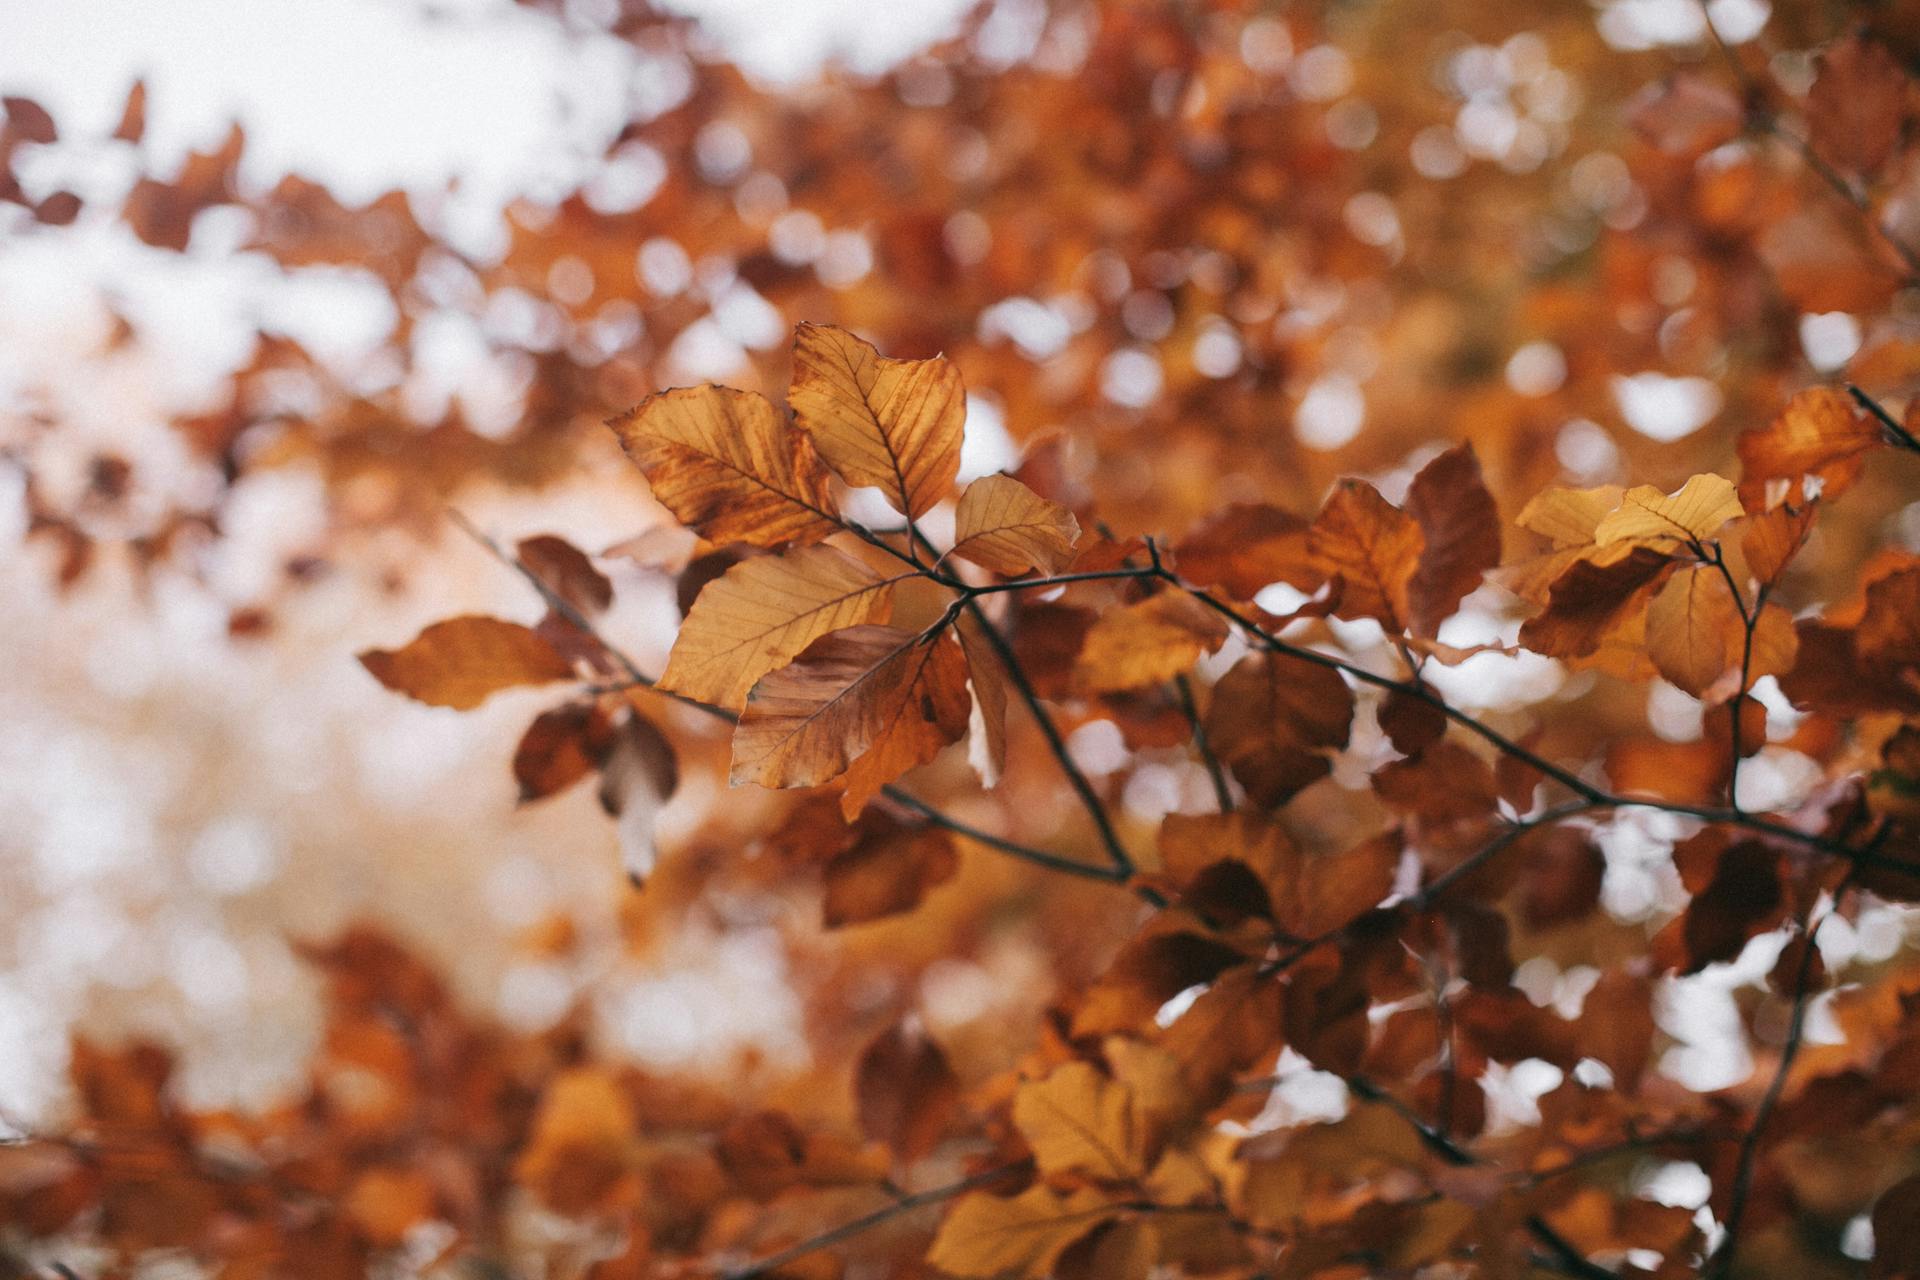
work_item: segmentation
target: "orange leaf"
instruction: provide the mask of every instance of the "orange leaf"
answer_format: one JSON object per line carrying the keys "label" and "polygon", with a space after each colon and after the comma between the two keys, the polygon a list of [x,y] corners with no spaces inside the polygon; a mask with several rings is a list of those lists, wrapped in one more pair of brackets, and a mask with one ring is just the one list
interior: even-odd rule
{"label": "orange leaf", "polygon": [[1848,488],[1860,472],[1862,456],[1885,443],[1882,430],[1841,391],[1820,386],[1801,391],[1768,426],[1743,432],[1736,443],[1742,466],[1742,493],[1757,510],[1769,481],[1786,480],[1804,493],[1803,478],[1813,476],[1821,480],[1820,496],[1830,500]]}
{"label": "orange leaf", "polygon": [[840,528],[826,473],[806,436],[789,428],[773,404],[759,395],[713,385],[663,391],[609,422],[630,457],[646,475],[655,496],[675,517],[713,543],[744,542],[760,546],[817,542]]}
{"label": "orange leaf", "polygon": [[955,544],[950,553],[1012,577],[1033,570],[1053,574],[1071,560],[1079,529],[1077,519],[1065,508],[1039,496],[1020,481],[1006,475],[991,475],[973,481],[961,496],[956,511]]}
{"label": "orange leaf", "polygon": [[1345,583],[1336,615],[1349,619],[1374,618],[1390,633],[1404,632],[1411,618],[1410,586],[1426,543],[1421,527],[1413,517],[1389,504],[1372,486],[1361,480],[1343,480],[1316,518],[1309,534],[1309,551],[1320,569],[1330,577],[1337,576]]}
{"label": "orange leaf", "polygon": [[1076,666],[1082,686],[1094,692],[1117,692],[1140,688],[1166,681],[1190,668],[1203,654],[1214,652],[1226,641],[1228,630],[1225,620],[1184,591],[1171,590],[1102,615],[1088,632]]}
{"label": "orange leaf", "polygon": [[1119,1212],[1100,1192],[1083,1187],[1066,1194],[1057,1193],[1043,1184],[1036,1184],[1012,1199],[977,1192],[962,1198],[946,1216],[927,1254],[928,1263],[953,1276],[982,1279],[1010,1275],[1036,1280],[1050,1276],[1061,1253]]}
{"label": "orange leaf", "polygon": [[914,361],[881,357],[872,345],[837,327],[802,323],[795,332],[793,381],[788,398],[797,423],[810,435],[822,456],[849,485],[879,487],[898,510],[912,518],[922,515],[950,492],[957,472],[965,415],[964,393],[958,369],[943,357]]}
{"label": "orange leaf", "polygon": [[1744,624],[1729,588],[1717,570],[1701,566],[1676,572],[1653,598],[1647,613],[1645,639],[1650,658],[1663,676],[1683,691],[1700,698],[1733,665],[1740,661],[1744,639]]}
{"label": "orange leaf", "polygon": [[935,887],[953,878],[959,862],[951,840],[944,832],[928,829],[896,829],[875,833],[830,858],[823,871],[824,893],[821,922],[830,930],[911,911]]}
{"label": "orange leaf", "polygon": [[796,548],[781,555],[754,557],[740,562],[703,589],[685,619],[658,684],[664,689],[732,711],[744,707],[749,689],[767,672],[786,664],[822,635],[863,623],[886,623],[891,613],[893,579],[884,579],[865,563],[828,545]]}
{"label": "orange leaf", "polygon": [[495,692],[522,686],[572,678],[573,668],[551,645],[527,627],[491,617],[466,615],[431,624],[400,650],[367,650],[358,656],[363,666],[386,687],[428,704],[465,710],[477,707]]}
{"label": "orange leaf", "polygon": [[1319,589],[1326,577],[1307,551],[1309,523],[1301,517],[1268,504],[1234,504],[1208,520],[1174,547],[1174,557],[1184,580],[1200,586],[1221,586],[1236,599],[1250,600],[1266,586],[1283,581],[1305,592]]}

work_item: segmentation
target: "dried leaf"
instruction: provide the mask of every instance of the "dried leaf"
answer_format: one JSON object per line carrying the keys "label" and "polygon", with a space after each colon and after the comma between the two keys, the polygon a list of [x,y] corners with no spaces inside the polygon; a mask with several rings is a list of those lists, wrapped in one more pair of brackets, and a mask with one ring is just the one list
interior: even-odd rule
{"label": "dried leaf", "polygon": [[1072,559],[1073,545],[1079,535],[1078,521],[1066,508],[1042,498],[1019,481],[1007,475],[991,475],[973,481],[962,494],[956,509],[955,543],[950,553],[1002,574],[1014,577],[1032,571],[1053,574]]}
{"label": "dried leaf", "polygon": [[1684,691],[1699,698],[1740,660],[1746,630],[1740,612],[1720,571],[1704,566],[1676,572],[1653,598],[1647,613],[1645,639],[1649,654],[1663,677]]}
{"label": "dried leaf", "polygon": [[1873,174],[1892,156],[1899,143],[1907,111],[1908,73],[1882,43],[1857,33],[1830,44],[1815,60],[1815,77],[1807,96],[1806,113],[1815,148],[1838,165],[1862,174]]}
{"label": "dried leaf", "polygon": [[1346,618],[1374,618],[1390,633],[1404,632],[1412,617],[1410,588],[1426,544],[1422,529],[1413,517],[1389,504],[1372,486],[1361,480],[1343,479],[1315,520],[1309,535],[1310,552],[1319,568],[1330,578],[1337,576],[1343,584],[1337,615]]}
{"label": "dried leaf", "polygon": [[363,666],[386,687],[431,705],[467,710],[477,706],[493,694],[506,689],[570,678],[574,673],[569,663],[535,632],[518,624],[486,616],[467,615],[432,624],[400,650],[366,650],[358,656]]}
{"label": "dried leaf", "polygon": [[962,1091],[941,1047],[912,1019],[883,1031],[861,1054],[855,1066],[855,1093],[860,1130],[870,1140],[885,1143],[899,1161],[910,1163],[933,1149],[958,1111]]}
{"label": "dried leaf", "polygon": [[884,578],[865,563],[828,545],[795,548],[778,556],[760,556],[741,561],[703,589],[686,616],[658,684],[664,689],[732,711],[744,707],[749,690],[768,672],[785,665],[823,635],[865,623],[885,623],[890,619],[894,578]]}
{"label": "dried leaf", "polygon": [[967,1195],[956,1204],[943,1222],[927,1254],[928,1263],[953,1276],[983,1279],[1008,1275],[1040,1280],[1052,1275],[1056,1261],[1065,1250],[1113,1216],[1116,1210],[1100,1192],[1084,1187],[1062,1195],[1039,1183],[1009,1199],[979,1192]]}
{"label": "dried leaf", "polygon": [[965,414],[964,394],[958,369],[942,357],[916,361],[884,358],[869,344],[840,328],[802,323],[795,332],[793,383],[788,398],[798,425],[811,436],[820,453],[848,485],[879,487],[898,510],[910,517],[922,516],[951,490],[957,471]]}
{"label": "dried leaf", "polygon": [[1483,481],[1480,465],[1471,444],[1460,444],[1434,458],[1415,477],[1407,494],[1406,509],[1421,529],[1424,543],[1409,589],[1412,628],[1421,635],[1436,636],[1441,624],[1456,611],[1461,600],[1479,586],[1485,573],[1499,565],[1503,546],[1498,510]]}
{"label": "dried leaf", "polygon": [[1820,497],[1829,501],[1841,494],[1859,475],[1863,455],[1884,445],[1883,431],[1844,393],[1834,388],[1818,387],[1802,390],[1768,426],[1743,432],[1736,443],[1742,466],[1741,492],[1757,510],[1769,481],[1788,480],[1804,495],[1806,477],[1818,477]]}
{"label": "dried leaf", "polygon": [[1202,655],[1218,650],[1228,637],[1225,619],[1184,591],[1170,590],[1100,616],[1088,633],[1076,667],[1082,686],[1093,692],[1119,692],[1159,684],[1189,669]]}
{"label": "dried leaf", "polygon": [[1173,554],[1183,580],[1199,586],[1222,586],[1234,599],[1249,600],[1272,583],[1284,582],[1306,592],[1315,590],[1323,584],[1326,576],[1308,550],[1309,521],[1270,504],[1236,504],[1212,517],[1176,545]]}
{"label": "dried leaf", "polygon": [[895,829],[866,836],[847,849],[832,856],[823,870],[824,894],[821,923],[829,930],[880,919],[914,910],[931,890],[954,877],[959,863],[951,838],[941,831],[929,829]]}
{"label": "dried leaf", "polygon": [[950,636],[926,641],[914,633],[886,626],[864,625],[830,634],[815,642],[793,664],[767,675],[754,687],[733,738],[732,780],[773,787],[818,786],[861,764],[861,776],[850,779],[843,804],[851,816],[884,784],[927,759],[965,730],[968,707],[964,658]]}
{"label": "dried leaf", "polygon": [[1332,770],[1326,752],[1347,746],[1354,707],[1354,696],[1336,670],[1281,653],[1249,654],[1216,683],[1204,723],[1208,742],[1256,803],[1273,808]]}
{"label": "dried leaf", "polygon": [[647,477],[656,498],[682,522],[713,543],[744,542],[759,546],[817,542],[840,528],[826,473],[806,434],[790,430],[775,407],[762,396],[721,387],[705,386],[661,391],[609,423],[631,459]]}
{"label": "dried leaf", "polygon": [[1671,496],[1650,485],[1637,487],[1624,493],[1620,507],[1603,518],[1594,531],[1594,543],[1601,546],[1628,541],[1704,541],[1711,538],[1728,522],[1745,514],[1733,484],[1720,476],[1708,473],[1693,476]]}

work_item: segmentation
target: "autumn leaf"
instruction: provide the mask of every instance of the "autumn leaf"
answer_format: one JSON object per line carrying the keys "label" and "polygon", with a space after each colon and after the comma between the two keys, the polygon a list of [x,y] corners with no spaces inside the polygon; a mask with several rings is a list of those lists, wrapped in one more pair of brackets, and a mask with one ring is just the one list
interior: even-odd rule
{"label": "autumn leaf", "polygon": [[1388,503],[1370,484],[1352,479],[1342,481],[1315,520],[1309,535],[1309,549],[1315,563],[1328,577],[1338,577],[1344,586],[1336,613],[1345,619],[1374,618],[1390,633],[1404,632],[1412,617],[1410,589],[1425,546],[1425,537],[1416,519]]}
{"label": "autumn leaf", "polygon": [[1326,752],[1347,745],[1354,708],[1353,694],[1336,670],[1279,652],[1247,655],[1215,684],[1204,722],[1208,742],[1256,803],[1275,807],[1332,770]]}
{"label": "autumn leaf", "polygon": [[1810,501],[1797,508],[1783,504],[1753,517],[1749,522],[1741,544],[1742,553],[1753,576],[1764,586],[1770,588],[1777,585],[1788,566],[1800,550],[1812,528],[1818,505]]}
{"label": "autumn leaf", "polygon": [[400,650],[366,650],[359,655],[360,662],[382,685],[427,704],[465,710],[478,706],[493,694],[507,689],[572,678],[572,666],[540,636],[524,626],[491,617],[467,615],[432,624]]}
{"label": "autumn leaf", "polygon": [[957,619],[956,628],[967,663],[972,710],[969,722],[969,760],[985,787],[991,788],[997,785],[1004,770],[1007,750],[1006,712],[1009,694],[1007,673],[1001,658],[983,629],[986,624],[969,612],[965,612]]}
{"label": "autumn leaf", "polygon": [[1102,614],[1088,633],[1076,667],[1082,685],[1093,692],[1118,692],[1161,683],[1187,670],[1204,654],[1217,651],[1227,638],[1228,626],[1220,616],[1184,591],[1168,590],[1139,602]]}
{"label": "autumn leaf", "polygon": [[1391,889],[1400,856],[1397,843],[1371,841],[1339,855],[1306,856],[1282,827],[1263,814],[1241,811],[1229,814],[1169,815],[1163,822],[1160,841],[1163,862],[1175,881],[1184,885],[1220,862],[1236,862],[1251,871],[1266,895],[1273,920],[1294,937],[1310,938],[1335,930],[1379,903]]}
{"label": "autumn leaf", "polygon": [[1553,488],[1538,494],[1527,503],[1515,521],[1518,525],[1545,536],[1561,547],[1577,547],[1593,543],[1598,527],[1605,518],[1620,507],[1626,492],[1621,486],[1612,485],[1585,489]]}
{"label": "autumn leaf", "polygon": [[1044,499],[1010,475],[991,475],[973,481],[962,494],[956,509],[955,543],[950,553],[1010,577],[1033,571],[1055,573],[1072,558],[1073,546],[1079,535],[1078,521],[1066,508]]}
{"label": "autumn leaf", "polygon": [[603,809],[616,819],[616,831],[627,876],[634,886],[642,885],[653,872],[658,856],[656,822],[679,786],[679,762],[672,744],[653,722],[635,712],[629,712],[618,726],[602,767],[600,798]]}
{"label": "autumn leaf", "polygon": [[743,542],[761,546],[816,542],[840,529],[825,470],[806,435],[790,429],[772,403],[761,396],[722,387],[704,386],[661,391],[609,423],[626,451],[648,479],[656,499],[685,524],[713,543]]}
{"label": "autumn leaf", "polygon": [[554,595],[585,615],[592,615],[608,609],[613,599],[613,585],[592,563],[586,554],[563,539],[553,535],[540,535],[520,540],[516,548],[516,557],[521,566]]}
{"label": "autumn leaf", "polygon": [[1062,1065],[1042,1080],[1024,1082],[1016,1092],[1012,1111],[1014,1122],[1033,1151],[1037,1166],[1045,1173],[1081,1171],[1106,1180],[1124,1180],[1144,1173],[1144,1135],[1137,1129],[1132,1088],[1114,1080],[1090,1063],[1076,1061]]}
{"label": "autumn leaf", "polygon": [[1717,475],[1708,473],[1693,476],[1677,491],[1669,496],[1653,486],[1639,486],[1624,493],[1619,507],[1602,519],[1594,530],[1593,541],[1603,547],[1616,543],[1637,541],[1660,542],[1666,541],[1701,542],[1713,537],[1726,523],[1745,514],[1732,483]]}
{"label": "autumn leaf", "polygon": [[821,455],[849,485],[879,487],[898,510],[910,517],[922,516],[951,490],[957,471],[965,414],[964,394],[958,369],[945,359],[901,360],[883,357],[869,344],[840,328],[802,323],[795,332],[793,383],[788,398],[798,425],[811,436]]}
{"label": "autumn leaf", "polygon": [[932,889],[951,879],[958,869],[958,857],[948,834],[934,829],[892,829],[866,835],[849,848],[834,855],[823,868],[822,924],[830,930],[904,913],[916,907]]}
{"label": "autumn leaf", "polygon": [[910,1162],[930,1152],[958,1112],[962,1089],[938,1043],[912,1018],[881,1033],[862,1052],[855,1066],[855,1094],[860,1131],[870,1140],[885,1143],[900,1161]]}
{"label": "autumn leaf", "polygon": [[1768,426],[1743,432],[1736,443],[1742,466],[1741,491],[1756,511],[1763,502],[1769,481],[1789,481],[1804,495],[1812,494],[1803,483],[1807,477],[1818,478],[1820,497],[1829,501],[1839,496],[1859,475],[1865,454],[1884,445],[1883,431],[1843,393],[1834,388],[1816,387],[1800,391]]}
{"label": "autumn leaf", "polygon": [[1008,1275],[1041,1280],[1051,1275],[1057,1259],[1065,1250],[1114,1215],[1116,1210],[1102,1193],[1084,1186],[1064,1195],[1038,1183],[1012,1199],[979,1192],[967,1195],[947,1214],[927,1254],[928,1263],[954,1276],[983,1279]]}
{"label": "autumn leaf", "polygon": [[1322,568],[1309,553],[1309,521],[1266,503],[1239,503],[1218,512],[1174,546],[1173,555],[1183,580],[1198,586],[1221,586],[1236,599],[1250,600],[1265,587],[1282,581],[1304,591],[1316,591],[1326,580]]}
{"label": "autumn leaf", "polygon": [[659,684],[664,689],[732,711],[744,707],[749,689],[766,673],[787,663],[823,635],[861,624],[888,622],[895,578],[884,578],[863,562],[831,546],[821,545],[741,561],[702,590],[680,629]]}
{"label": "autumn leaf", "polygon": [[733,738],[732,782],[776,787],[819,786],[859,766],[858,775],[849,777],[843,805],[851,817],[885,784],[929,758],[965,730],[967,712],[964,660],[957,644],[945,634],[930,641],[910,632],[886,626],[863,625],[830,634],[815,642],[791,664],[764,677],[753,689]]}
{"label": "autumn leaf", "polygon": [[1727,584],[1718,571],[1706,566],[1680,570],[1655,594],[1647,611],[1645,641],[1652,660],[1667,681],[1699,698],[1740,659],[1745,633],[1743,618]]}
{"label": "autumn leaf", "polygon": [[520,789],[522,803],[554,795],[593,772],[604,759],[613,742],[613,728],[605,714],[592,704],[569,704],[543,713],[531,723],[518,744],[511,767]]}
{"label": "autumn leaf", "polygon": [[1555,657],[1575,658],[1596,652],[1615,629],[1626,622],[1653,589],[1676,565],[1671,555],[1650,545],[1621,541],[1588,558],[1575,559],[1550,586],[1546,610],[1527,620],[1520,629],[1519,642],[1526,648]]}
{"label": "autumn leaf", "polygon": [[1461,600],[1479,586],[1486,572],[1498,566],[1503,552],[1499,512],[1482,479],[1481,469],[1471,444],[1460,444],[1434,458],[1415,477],[1407,493],[1406,509],[1422,531],[1423,544],[1409,589],[1410,619],[1414,631],[1426,636],[1437,635],[1440,625],[1457,609]]}
{"label": "autumn leaf", "polygon": [[1806,111],[1814,146],[1832,161],[1854,172],[1871,175],[1892,156],[1899,144],[1907,113],[1909,76],[1896,57],[1880,42],[1857,32],[1832,43],[1816,57],[1813,83],[1808,91]]}

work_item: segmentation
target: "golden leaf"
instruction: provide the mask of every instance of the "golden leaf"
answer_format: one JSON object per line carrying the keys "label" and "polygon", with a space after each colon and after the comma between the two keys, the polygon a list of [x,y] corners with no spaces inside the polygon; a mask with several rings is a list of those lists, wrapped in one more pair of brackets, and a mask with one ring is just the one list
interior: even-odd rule
{"label": "golden leaf", "polygon": [[964,393],[958,369],[943,357],[915,361],[881,357],[872,345],[837,327],[802,323],[795,333],[793,380],[788,399],[798,424],[810,435],[822,456],[849,485],[879,487],[896,508],[912,518],[923,514],[949,493],[957,472],[965,415]]}
{"label": "golden leaf", "polygon": [[1742,488],[1751,503],[1761,496],[1768,481],[1787,480],[1799,487],[1804,477],[1815,476],[1821,480],[1820,496],[1830,500],[1846,490],[1860,473],[1862,456],[1885,443],[1883,432],[1845,393],[1835,388],[1817,387],[1800,391],[1768,426],[1743,432],[1736,443],[1742,466]]}
{"label": "golden leaf", "polygon": [[825,470],[806,435],[789,428],[773,404],[760,395],[722,387],[704,386],[661,391],[609,423],[629,456],[646,475],[655,496],[680,521],[714,543],[743,542],[761,546],[815,542],[840,529]]}
{"label": "golden leaf", "polygon": [[1171,590],[1102,615],[1088,632],[1075,668],[1083,687],[1095,692],[1115,692],[1136,689],[1166,681],[1190,668],[1202,654],[1217,651],[1229,634],[1225,620],[1184,591]]}
{"label": "golden leaf", "polygon": [[1676,492],[1668,496],[1652,485],[1639,486],[1624,493],[1620,507],[1603,518],[1594,531],[1593,541],[1602,547],[1616,542],[1662,540],[1699,541],[1713,537],[1725,523],[1744,515],[1744,509],[1732,483],[1717,474],[1705,473],[1693,476]]}
{"label": "golden leaf", "polygon": [[960,1200],[944,1220],[926,1256],[929,1264],[958,1277],[981,1278],[1011,1275],[1040,1280],[1051,1275],[1056,1261],[1063,1252],[1117,1212],[1105,1196],[1091,1188],[1081,1188],[1063,1196],[1038,1183],[1011,1199],[976,1191]]}
{"label": "golden leaf", "polygon": [[969,723],[969,760],[986,788],[996,787],[1005,766],[1007,745],[1006,712],[1008,697],[1008,677],[1004,666],[983,629],[984,624],[970,613],[962,613],[956,627],[967,662],[973,710]]}
{"label": "golden leaf", "polygon": [[659,682],[661,688],[732,711],[744,706],[749,689],[767,672],[788,663],[821,635],[864,623],[885,623],[891,615],[892,583],[863,562],[831,546],[797,548],[778,556],[754,557],[738,563],[703,589],[685,618]]}
{"label": "golden leaf", "polygon": [[1645,640],[1648,653],[1660,673],[1675,686],[1699,698],[1739,660],[1744,644],[1744,624],[1729,588],[1716,569],[1699,567],[1677,571],[1653,598],[1646,617]]}
{"label": "golden leaf", "polygon": [[1033,1151],[1036,1164],[1044,1174],[1079,1170],[1107,1180],[1123,1180],[1145,1173],[1144,1136],[1137,1125],[1132,1087],[1111,1078],[1090,1063],[1075,1060],[1056,1069],[1043,1080],[1024,1082],[1014,1094],[1013,1121]]}
{"label": "golden leaf", "polygon": [[993,475],[974,480],[962,494],[956,510],[955,544],[950,553],[1005,575],[1014,576],[1033,570],[1053,574],[1071,559],[1079,528],[1076,518],[1065,508],[1038,495],[1020,481],[1008,475]]}

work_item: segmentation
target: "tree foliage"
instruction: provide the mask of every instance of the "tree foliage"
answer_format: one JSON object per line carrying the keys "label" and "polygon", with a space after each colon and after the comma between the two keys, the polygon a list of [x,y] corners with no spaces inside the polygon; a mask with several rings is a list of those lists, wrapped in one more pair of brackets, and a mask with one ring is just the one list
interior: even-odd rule
{"label": "tree foliage", "polygon": [[[335,502],[328,556],[348,566],[397,530],[432,537],[448,498],[631,465],[632,522],[588,549],[546,533],[488,549],[530,589],[524,618],[453,616],[359,662],[395,693],[459,711],[525,688],[531,720],[501,782],[532,803],[594,780],[628,857],[632,946],[689,912],[754,918],[778,933],[806,1012],[807,1065],[730,1062],[690,1080],[625,1067],[573,1017],[533,1034],[468,1014],[429,967],[371,928],[313,948],[332,1006],[303,1094],[265,1115],[196,1114],[173,1101],[162,1049],[79,1045],[73,1123],[0,1152],[1,1242],[86,1239],[107,1275],[177,1250],[224,1276],[422,1274],[1053,1277],[1906,1275],[1920,1272],[1912,905],[1920,902],[1920,446],[1918,12],[1899,4],[1774,13],[1763,31],[1627,52],[1589,12],[1388,3],[1266,10],[1216,4],[1051,6],[1024,60],[999,58],[984,14],[963,37],[889,74],[781,96],[684,54],[682,26],[635,8],[611,31],[691,77],[687,96],[622,132],[665,161],[662,185],[638,208],[515,205],[497,261],[469,260],[402,194],[353,209],[302,179],[242,189],[243,135],[133,186],[117,215],[150,247],[186,250],[204,209],[239,204],[279,266],[352,265],[397,300],[396,364],[416,319],[525,298],[537,321],[494,342],[527,387],[510,432],[410,416],[403,379],[372,391],[286,339],[262,334],[223,406],[174,424],[220,481],[198,505],[141,504],[137,537],[110,535],[141,473],[103,454],[77,490],[24,450],[33,540],[71,585],[109,548],[154,575],[219,528],[226,485],[275,466],[316,469]],[[741,343],[737,382],[662,388],[698,326],[757,302],[792,336]],[[1728,979],[1727,1078],[1688,1076],[1678,1000],[1709,972]],[[80,211],[23,188],[12,161],[59,138],[50,116],[8,99],[0,193],[53,235]],[[681,606],[664,655],[621,633],[617,601],[660,587]],[[990,415],[1019,446],[1003,471],[970,467],[967,433]],[[272,599],[235,609],[235,636],[270,627]],[[1835,359],[1813,339],[1840,315],[1851,348]],[[139,91],[115,137],[138,143]]]}

